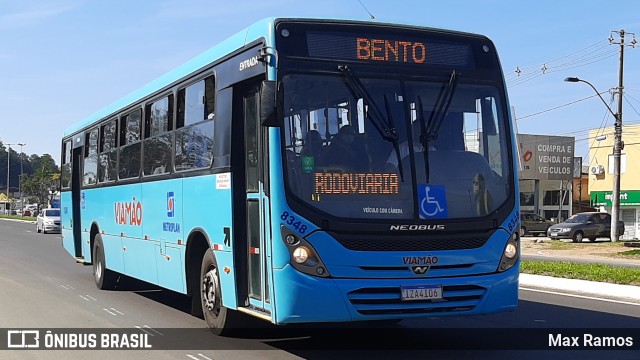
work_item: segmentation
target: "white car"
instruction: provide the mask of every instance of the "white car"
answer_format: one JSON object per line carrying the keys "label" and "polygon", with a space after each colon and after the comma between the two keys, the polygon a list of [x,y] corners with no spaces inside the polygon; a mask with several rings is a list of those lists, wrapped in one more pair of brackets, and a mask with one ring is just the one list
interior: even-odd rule
{"label": "white car", "polygon": [[48,232],[54,232],[61,233],[60,216],[60,208],[50,208],[48,209],[43,209],[37,217],[36,222],[36,229],[39,234],[41,232],[45,234]]}

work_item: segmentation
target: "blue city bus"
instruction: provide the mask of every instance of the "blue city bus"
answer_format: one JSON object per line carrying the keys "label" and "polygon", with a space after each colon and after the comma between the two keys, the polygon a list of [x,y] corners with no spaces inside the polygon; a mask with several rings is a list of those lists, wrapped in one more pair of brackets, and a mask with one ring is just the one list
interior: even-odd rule
{"label": "blue city bus", "polygon": [[277,324],[382,320],[394,321],[414,317],[488,314],[515,310],[518,298],[519,248],[519,206],[515,141],[503,75],[494,44],[484,36],[422,27],[359,21],[279,18],[260,21],[165,75],[66,129],[62,141],[61,205],[63,246],[80,263],[91,264],[98,289],[114,289],[121,274],[190,296],[193,315],[203,317],[216,334],[237,327],[245,313]]}

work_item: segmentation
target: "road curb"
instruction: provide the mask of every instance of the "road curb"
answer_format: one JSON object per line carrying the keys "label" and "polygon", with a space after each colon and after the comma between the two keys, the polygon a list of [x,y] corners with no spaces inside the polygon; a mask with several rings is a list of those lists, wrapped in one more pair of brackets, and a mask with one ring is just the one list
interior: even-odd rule
{"label": "road curb", "polygon": [[640,287],[636,286],[615,284],[583,280],[560,278],[540,275],[526,274],[520,274],[520,287],[550,290],[566,293],[585,295],[627,301],[640,302]]}

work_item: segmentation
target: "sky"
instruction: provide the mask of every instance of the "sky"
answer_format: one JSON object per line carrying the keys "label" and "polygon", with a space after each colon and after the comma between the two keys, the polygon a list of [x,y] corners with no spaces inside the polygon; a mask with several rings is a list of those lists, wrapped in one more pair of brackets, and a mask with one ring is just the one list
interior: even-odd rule
{"label": "sky", "polygon": [[[504,71],[509,95],[520,133],[576,137],[575,156],[587,158],[589,145],[595,141],[588,138],[588,130],[613,125],[613,118],[608,109],[587,84],[563,82],[564,77],[574,76],[587,80],[600,92],[613,111],[617,112],[617,101],[613,101],[609,90],[618,86],[619,57],[620,45],[609,45],[609,36],[619,41],[619,35],[613,31],[626,30],[625,42],[630,43],[634,31],[640,36],[640,18],[635,0],[605,1],[561,1],[463,0],[455,1],[409,0],[333,0],[311,1],[295,0],[227,1],[205,0],[32,0],[26,1],[0,0],[0,140],[4,143],[26,143],[22,150],[27,154],[51,154],[59,165],[61,135],[65,128],[151,81],[255,22],[267,17],[326,17],[403,23],[483,34],[496,44]],[[624,52],[623,124],[640,123],[640,49],[627,46]]]}

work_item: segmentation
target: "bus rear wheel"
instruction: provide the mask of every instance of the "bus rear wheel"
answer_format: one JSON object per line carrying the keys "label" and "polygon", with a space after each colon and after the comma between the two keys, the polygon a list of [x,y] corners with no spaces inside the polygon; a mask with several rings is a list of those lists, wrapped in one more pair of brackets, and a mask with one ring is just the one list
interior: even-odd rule
{"label": "bus rear wheel", "polygon": [[94,278],[98,289],[105,290],[113,289],[116,283],[117,277],[115,273],[108,269],[106,267],[103,243],[100,234],[97,234],[94,240],[92,251],[92,259]]}
{"label": "bus rear wheel", "polygon": [[202,306],[202,311],[206,322],[212,332],[218,335],[228,335],[234,330],[231,328],[237,325],[237,315],[234,311],[223,306],[218,265],[211,249],[208,249],[204,254],[201,268],[200,281],[200,295]]}

